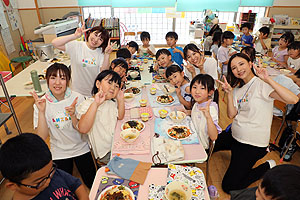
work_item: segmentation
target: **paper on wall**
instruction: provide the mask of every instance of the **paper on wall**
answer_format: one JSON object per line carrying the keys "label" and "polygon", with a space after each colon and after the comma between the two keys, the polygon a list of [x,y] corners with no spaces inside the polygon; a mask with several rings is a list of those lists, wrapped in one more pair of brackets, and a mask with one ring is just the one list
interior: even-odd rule
{"label": "paper on wall", "polygon": [[21,20],[19,14],[20,13],[16,10],[17,25],[21,36],[25,35],[24,34],[24,32]]}
{"label": "paper on wall", "polygon": [[17,1],[15,0],[10,0],[10,5],[11,5],[13,9],[18,9]]}
{"label": "paper on wall", "polygon": [[8,17],[11,25],[12,30],[14,31],[18,29],[18,23],[17,14],[18,14],[16,9],[10,9],[12,10],[7,10]]}
{"label": "paper on wall", "polygon": [[0,24],[2,29],[4,29],[8,28],[8,24],[6,20],[6,17],[4,13],[4,8],[1,2],[0,4]]}
{"label": "paper on wall", "polygon": [[10,54],[16,50],[14,44],[14,43],[11,36],[9,28],[5,28],[7,29],[1,29],[1,34],[4,41],[4,43],[7,53]]}

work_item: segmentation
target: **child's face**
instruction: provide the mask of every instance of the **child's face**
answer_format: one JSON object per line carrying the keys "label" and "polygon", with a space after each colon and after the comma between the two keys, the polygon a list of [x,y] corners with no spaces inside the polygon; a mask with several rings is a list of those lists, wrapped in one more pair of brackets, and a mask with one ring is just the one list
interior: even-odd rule
{"label": "child's face", "polygon": [[163,67],[167,67],[171,65],[172,63],[172,59],[171,55],[162,54],[158,57],[157,61],[159,66]]}
{"label": "child's face", "polygon": [[149,46],[149,42],[150,42],[149,38],[146,38],[142,40],[143,46]]}
{"label": "child's face", "polygon": [[121,66],[121,64],[120,64],[116,66],[114,66],[116,65],[112,63],[112,70],[118,73],[122,79],[126,74],[126,69]]}
{"label": "child's face", "polygon": [[288,46],[288,42],[283,38],[280,38],[279,42],[279,46],[282,48],[286,48]]}
{"label": "child's face", "polygon": [[136,50],[136,48],[134,47],[129,47],[127,44],[127,49],[130,51],[131,55],[135,54]]}
{"label": "child's face", "polygon": [[230,66],[233,73],[235,77],[243,80],[247,78],[252,73],[251,68],[252,68],[252,64],[253,63],[249,62],[243,58],[239,57],[235,57],[231,62],[231,66]]}
{"label": "child's face", "polygon": [[99,33],[95,31],[91,33],[90,34],[88,40],[88,46],[93,49],[97,48],[102,45],[103,41],[102,36],[101,38],[101,33]]}
{"label": "child's face", "polygon": [[293,58],[291,59],[296,59],[300,57],[300,49],[292,49],[288,50],[289,57]]}
{"label": "child's face", "polygon": [[177,72],[173,73],[170,77],[169,75],[168,79],[172,85],[176,86],[181,87],[182,83],[184,80],[184,72]]}
{"label": "child's face", "polygon": [[59,71],[58,70],[56,76],[51,75],[49,78],[48,83],[48,87],[52,93],[54,95],[56,99],[60,100],[64,98],[65,92],[67,87],[67,83],[65,75],[60,75]]}
{"label": "child's face", "polygon": [[100,81],[102,82],[98,81],[96,82],[96,86],[98,89],[98,91],[101,86],[102,90],[102,91],[106,93],[106,95],[105,99],[107,100],[112,99],[116,97],[120,89],[118,84],[110,80],[111,79],[111,75],[109,75]]}
{"label": "child's face", "polygon": [[176,41],[175,38],[168,37],[166,40],[167,44],[169,47],[173,47],[176,46],[177,39]]}
{"label": "child's face", "polygon": [[187,52],[187,59],[191,64],[196,65],[200,62],[201,58],[202,55],[198,52],[193,51],[189,49]]}
{"label": "child's face", "polygon": [[232,45],[233,41],[233,39],[231,39],[227,38],[229,39],[224,39],[224,43],[228,46],[228,45]]}
{"label": "child's face", "polygon": [[264,32],[260,32],[260,36],[261,34],[263,39],[264,39],[268,38],[268,35],[263,33]]}
{"label": "child's face", "polygon": [[242,33],[246,35],[250,34],[249,33],[249,29],[247,27],[243,27],[242,29]]}
{"label": "child's face", "polygon": [[209,92],[208,92],[207,88],[200,83],[195,82],[191,89],[191,94],[194,99],[197,103],[203,103],[207,101],[208,101],[209,97],[212,95],[213,91],[213,90]]}

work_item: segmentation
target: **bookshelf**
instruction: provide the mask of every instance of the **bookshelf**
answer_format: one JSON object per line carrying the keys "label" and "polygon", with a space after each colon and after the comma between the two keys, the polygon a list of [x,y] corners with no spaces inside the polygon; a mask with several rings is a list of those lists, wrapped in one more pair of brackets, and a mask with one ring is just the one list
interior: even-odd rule
{"label": "bookshelf", "polygon": [[255,13],[241,13],[240,18],[240,25],[242,25],[244,23],[248,23],[251,25],[251,29],[252,31],[255,23],[256,17],[257,14]]}
{"label": "bookshelf", "polygon": [[272,28],[270,28],[271,40],[271,44],[272,48],[279,44],[278,43],[278,42],[281,36],[286,32],[292,32],[294,34],[295,40],[296,41],[300,41],[300,26],[298,25],[273,25]]}

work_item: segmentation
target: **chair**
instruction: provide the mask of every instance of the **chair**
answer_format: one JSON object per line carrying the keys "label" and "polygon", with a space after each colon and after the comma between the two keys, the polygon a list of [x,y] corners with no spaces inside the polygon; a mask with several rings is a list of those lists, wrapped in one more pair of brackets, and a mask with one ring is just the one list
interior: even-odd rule
{"label": "chair", "polygon": [[26,68],[26,64],[24,63],[31,61],[33,58],[30,56],[20,56],[22,57],[17,57],[10,60],[9,66],[12,73],[12,76],[14,76],[12,68],[12,63],[20,63],[22,64],[22,68],[24,69]]}
{"label": "chair", "polygon": [[125,32],[124,35],[124,39],[125,45],[129,42],[133,40],[134,42],[135,38],[135,32]]}
{"label": "chair", "polygon": [[212,155],[215,144],[215,141],[212,141],[210,138],[209,140],[209,147],[207,151],[207,155],[206,166],[206,183],[208,183],[209,171],[209,161]]}

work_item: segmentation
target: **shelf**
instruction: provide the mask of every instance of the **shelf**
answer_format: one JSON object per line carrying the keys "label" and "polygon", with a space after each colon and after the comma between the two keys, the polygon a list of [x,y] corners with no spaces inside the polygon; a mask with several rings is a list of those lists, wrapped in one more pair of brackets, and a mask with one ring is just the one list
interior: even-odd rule
{"label": "shelf", "polygon": [[0,113],[0,126],[2,126],[12,115],[12,113]]}
{"label": "shelf", "polygon": [[300,26],[298,25],[274,25],[274,28],[277,29],[300,29]]}
{"label": "shelf", "polygon": [[117,37],[112,37],[109,39],[114,40],[119,40],[121,38]]}
{"label": "shelf", "polygon": [[109,27],[103,27],[106,29],[119,29],[119,27],[107,28]]}

